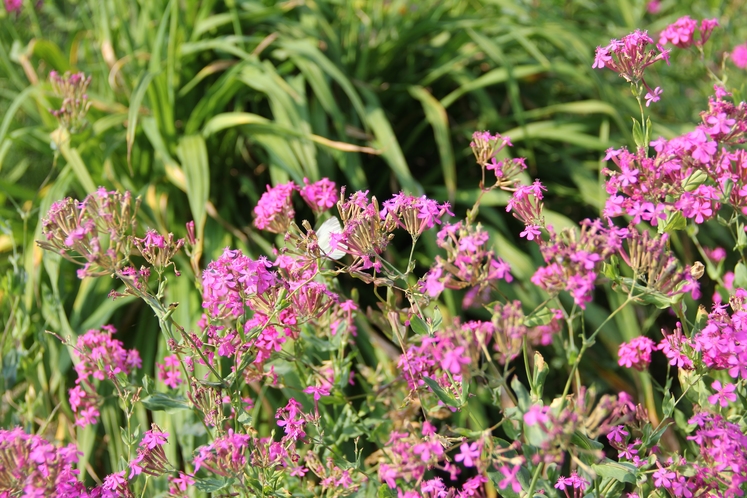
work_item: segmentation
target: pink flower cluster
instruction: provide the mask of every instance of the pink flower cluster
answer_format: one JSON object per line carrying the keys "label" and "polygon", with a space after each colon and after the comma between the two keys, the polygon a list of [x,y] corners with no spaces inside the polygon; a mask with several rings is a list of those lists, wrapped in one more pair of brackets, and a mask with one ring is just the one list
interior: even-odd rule
{"label": "pink flower cluster", "polygon": [[[660,34],[659,41],[659,45],[663,46],[670,43],[680,48],[688,48],[693,45],[701,47],[707,42],[714,28],[719,25],[717,19],[703,19],[700,24],[688,16],[684,16],[669,26]],[[695,33],[697,30],[699,34],[699,39],[695,41]]]}
{"label": "pink flower cluster", "polygon": [[407,231],[416,240],[424,231],[432,228],[436,225],[441,225],[441,219],[446,214],[453,216],[448,202],[441,204],[425,196],[415,197],[401,192],[383,203],[380,214],[382,219],[392,217],[396,220],[396,224]]}
{"label": "pink flower cluster", "polygon": [[650,339],[646,337],[637,337],[626,343],[622,343],[619,347],[618,355],[619,357],[618,364],[623,367],[630,368],[632,367],[640,371],[646,370],[651,362],[651,354],[656,348],[656,344]]}
{"label": "pink flower cluster", "polygon": [[602,172],[609,177],[605,186],[609,196],[604,212],[605,217],[631,216],[636,224],[647,220],[653,227],[663,223],[676,213],[699,224],[715,217],[722,203],[728,203],[742,210],[747,209],[747,156],[743,150],[730,150],[729,146],[744,143],[747,129],[747,104],[741,103],[737,106],[718,97],[710,99],[708,111],[702,113],[702,123],[693,131],[670,140],[660,139],[651,143],[656,153],[654,157],[648,157],[644,148],[632,153],[625,149],[608,149],[605,160],[614,162],[615,168],[605,167]]}
{"label": "pink flower cluster", "polygon": [[728,313],[725,305],[715,305],[709,316],[705,327],[694,335],[691,342],[693,350],[700,353],[703,364],[710,369],[719,370],[726,370],[732,378],[747,379],[747,308],[745,304],[747,300],[747,291],[738,288],[730,302],[732,313]]}
{"label": "pink flower cluster", "polygon": [[[386,457],[379,465],[378,477],[392,489],[398,489],[398,497],[409,498],[462,498],[483,496],[486,478],[480,475],[467,479],[460,489],[447,486],[440,477],[424,479],[426,470],[437,468],[449,474],[452,481],[456,480],[461,471],[460,467],[447,460],[444,445],[448,444],[436,432],[436,428],[426,420],[422,428],[422,438],[410,432],[398,431],[392,432],[384,450]],[[461,443],[459,453],[454,456],[454,462],[460,462],[465,468],[477,467],[482,454],[481,442]],[[411,483],[416,483],[420,490],[404,490]],[[397,481],[404,481],[405,485],[399,485]]]}
{"label": "pink flower cluster", "polygon": [[165,474],[171,467],[163,448],[167,441],[169,434],[164,432],[156,425],[152,423],[152,430],[146,431],[139,445],[136,458],[129,462],[130,473],[128,477],[130,480],[134,477],[143,473],[156,477]]}
{"label": "pink flower cluster", "polygon": [[568,230],[557,233],[549,226],[550,238],[549,242],[539,241],[542,254],[547,266],[539,268],[531,279],[534,284],[550,292],[569,291],[573,297],[576,304],[583,309],[591,300],[601,263],[621,249],[623,240],[627,235],[627,230],[621,230],[614,227],[605,228],[600,219],[595,220],[584,220],[581,224],[581,231]]}
{"label": "pink flower cluster", "polygon": [[9,430],[0,428],[0,497],[21,496],[32,498],[87,498],[100,495],[90,494],[83,484],[78,481],[79,472],[76,466],[80,453],[73,443],[59,448],[40,436],[27,434],[19,427]]}
{"label": "pink flower cluster", "polygon": [[76,416],[76,425],[83,427],[96,423],[99,416],[98,406],[100,399],[96,392],[96,385],[93,380],[101,381],[119,374],[129,375],[136,368],[140,368],[142,362],[137,350],[125,350],[122,342],[111,337],[117,331],[112,325],[106,325],[99,330],[93,329],[78,337],[75,348],[78,358],[75,368],[78,375],[75,387],[69,390],[69,401],[72,409]]}
{"label": "pink flower cluster", "polygon": [[[49,77],[55,94],[63,100],[60,109],[50,109],[50,113],[57,118],[61,127],[75,134],[86,126],[85,117],[91,104],[88,98],[87,89],[91,81],[91,76],[86,77],[84,73],[72,73],[67,72],[61,76],[55,71],[51,71]],[[7,6],[8,0],[5,1]]]}
{"label": "pink flower cluster", "polygon": [[[563,491],[567,498],[580,498],[585,495],[585,491],[589,486],[589,481],[580,476],[575,471],[568,477],[560,477],[554,487]],[[572,490],[572,494],[568,492]]]}
{"label": "pink flower cluster", "polygon": [[447,224],[438,232],[437,239],[438,246],[446,251],[446,257],[437,256],[435,263],[421,281],[421,289],[428,293],[431,297],[437,297],[445,288],[458,289],[471,287],[480,292],[502,279],[509,283],[513,280],[508,264],[498,257],[492,249],[488,249],[489,245],[489,234],[478,225],[466,224],[461,221],[455,224]]}
{"label": "pink flower cluster", "polygon": [[83,266],[78,272],[78,277],[112,275],[117,273],[121,266],[120,261],[129,259],[132,242],[132,235],[137,225],[136,217],[140,199],[133,199],[129,192],[122,194],[115,191],[107,191],[102,187],[79,202],[70,198],[53,203],[42,223],[42,234],[45,240],[37,241],[40,247],[57,253],[72,262]]}
{"label": "pink flower cluster", "polygon": [[669,65],[669,51],[663,49],[660,45],[656,46],[656,50],[652,50],[647,47],[655,43],[646,32],[636,31],[624,37],[620,40],[613,39],[607,47],[597,47],[593,68],[609,68],[631,83],[644,82],[644,72],[646,68],[660,60],[665,60]]}
{"label": "pink flower cluster", "polygon": [[272,187],[268,185],[267,190],[260,198],[254,209],[255,220],[254,225],[259,229],[278,234],[286,234],[295,215],[292,199],[293,192],[298,191],[303,199],[316,214],[320,214],[334,206],[338,199],[335,183],[327,178],[322,179],[310,184],[308,179],[304,177],[304,186],[299,187],[292,181]]}

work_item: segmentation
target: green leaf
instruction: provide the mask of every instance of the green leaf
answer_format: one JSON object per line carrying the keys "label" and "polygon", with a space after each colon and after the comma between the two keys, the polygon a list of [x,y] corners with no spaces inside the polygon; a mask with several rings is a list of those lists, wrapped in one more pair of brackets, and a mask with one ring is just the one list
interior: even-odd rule
{"label": "green leaf", "polygon": [[734,281],[734,288],[747,288],[747,268],[742,262],[738,262],[736,266],[734,272],[735,276]]}
{"label": "green leaf", "polygon": [[189,410],[191,409],[185,398],[181,396],[162,393],[154,393],[145,397],[141,400],[142,404],[148,409],[154,411],[165,411],[169,413],[174,413],[183,410]]}
{"label": "green leaf", "polygon": [[373,131],[376,137],[376,143],[375,147],[382,150],[382,158],[386,161],[397,178],[404,191],[408,192],[414,195],[421,195],[423,190],[419,183],[413,178],[393,130],[391,124],[387,119],[382,109],[378,106],[367,106],[365,118],[367,123]]}
{"label": "green leaf", "polygon": [[514,376],[511,382],[511,387],[517,396],[518,406],[521,411],[524,412],[528,411],[532,403],[530,398],[529,393],[521,382],[518,377]]}
{"label": "green leaf", "polygon": [[195,486],[200,490],[204,492],[210,493],[214,493],[227,488],[234,482],[234,478],[228,478],[224,477],[216,478],[210,477],[212,478],[203,478],[195,479]]}
{"label": "green leaf", "polygon": [[206,205],[209,197],[210,185],[210,176],[207,149],[204,139],[199,135],[190,135],[182,138],[177,149],[177,155],[183,167],[186,183],[186,190],[196,229],[196,237],[202,241],[206,219]]}
{"label": "green leaf", "polygon": [[661,410],[664,418],[668,418],[672,416],[672,412],[674,411],[674,395],[670,393],[669,396],[665,396],[661,403]]}
{"label": "green leaf", "polygon": [[410,321],[410,326],[414,332],[420,335],[428,335],[428,327],[426,323],[418,316],[414,315]]}
{"label": "green leaf", "polygon": [[683,230],[687,228],[687,221],[680,211],[672,211],[668,216],[667,220],[663,224],[659,222],[659,233],[670,233],[677,230]]}
{"label": "green leaf", "polygon": [[387,484],[382,484],[378,489],[377,494],[377,498],[396,498],[397,495],[393,489],[389,488]]}
{"label": "green leaf", "polygon": [[535,351],[534,356],[533,381],[532,384],[532,394],[534,398],[541,399],[542,397],[545,381],[549,372],[549,367],[540,353]]}
{"label": "green leaf", "polygon": [[69,141],[65,141],[60,146],[60,152],[70,165],[73,171],[87,194],[96,191],[96,186],[92,178],[77,149],[70,147]]}
{"label": "green leaf", "polygon": [[410,86],[409,93],[420,102],[423,107],[426,119],[433,129],[443,172],[445,185],[449,194],[449,199],[453,200],[456,189],[456,168],[453,149],[452,150],[451,139],[447,114],[445,109],[438,100],[431,95],[427,90],[419,86]]}
{"label": "green leaf", "polygon": [[644,137],[642,127],[640,122],[633,118],[633,125],[632,132],[635,143],[638,149],[644,146]]}
{"label": "green leaf", "polygon": [[625,483],[635,484],[636,482],[637,468],[632,463],[608,461],[603,464],[593,464],[592,468],[599,476],[613,479]]}
{"label": "green leaf", "polygon": [[553,313],[548,307],[544,307],[540,309],[535,311],[528,316],[524,320],[524,325],[527,327],[534,327],[549,324],[553,319]]}
{"label": "green leaf", "polygon": [[444,390],[435,380],[425,376],[423,378],[424,382],[428,385],[442,402],[447,405],[457,408],[461,406],[454,396],[450,393]]}
{"label": "green leaf", "polygon": [[136,87],[131,94],[130,99],[128,113],[128,123],[126,135],[127,149],[127,161],[131,166],[131,154],[134,143],[136,129],[141,105],[149,85],[155,75],[147,70],[140,78]]}

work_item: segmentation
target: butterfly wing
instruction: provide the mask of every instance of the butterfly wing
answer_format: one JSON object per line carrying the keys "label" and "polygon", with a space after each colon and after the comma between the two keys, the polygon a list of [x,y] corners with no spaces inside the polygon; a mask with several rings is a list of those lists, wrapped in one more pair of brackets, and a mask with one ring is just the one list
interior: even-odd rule
{"label": "butterfly wing", "polygon": [[335,233],[340,235],[343,231],[340,221],[337,217],[332,216],[323,223],[316,232],[319,246],[321,251],[330,258],[337,260],[343,257],[345,253],[341,248],[346,247],[338,243],[338,247],[333,250],[331,244],[331,235]]}

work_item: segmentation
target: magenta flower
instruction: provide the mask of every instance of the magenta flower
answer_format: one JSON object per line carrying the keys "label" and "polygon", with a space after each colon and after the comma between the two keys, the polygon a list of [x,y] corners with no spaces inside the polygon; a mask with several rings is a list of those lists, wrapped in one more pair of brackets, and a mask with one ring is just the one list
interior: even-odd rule
{"label": "magenta flower", "polygon": [[549,419],[548,417],[549,407],[537,405],[532,405],[528,411],[524,414],[523,418],[525,423],[530,426],[533,426],[537,424],[545,424]]}
{"label": "magenta flower", "polygon": [[474,442],[470,444],[464,442],[460,447],[460,453],[454,456],[454,460],[457,462],[463,462],[465,467],[474,467],[479,459],[481,452],[481,446],[478,442]]}
{"label": "magenta flower", "polygon": [[307,178],[303,178],[304,186],[300,188],[300,195],[316,214],[322,213],[334,206],[338,199],[338,194],[335,182],[325,178],[310,184]]}
{"label": "magenta flower", "polygon": [[654,485],[658,488],[662,487],[667,488],[672,488],[672,483],[676,478],[676,473],[668,469],[664,468],[659,468],[653,475],[654,481]]}
{"label": "magenta flower", "polygon": [[510,485],[514,493],[519,493],[522,491],[522,487],[517,478],[519,472],[521,468],[521,465],[515,465],[511,467],[504,465],[500,467],[499,472],[503,475],[503,479],[499,481],[498,486],[500,490],[506,489]]}
{"label": "magenta flower", "polygon": [[313,395],[313,399],[318,402],[322,396],[330,396],[330,388],[327,386],[309,386],[303,390],[304,393]]}
{"label": "magenta flower", "polygon": [[291,196],[296,187],[292,181],[287,183],[278,185],[274,187],[267,186],[267,191],[262,195],[254,209],[255,218],[254,225],[261,230],[266,230],[273,233],[280,234],[286,233],[295,214],[292,204]]}
{"label": "magenta flower", "polygon": [[660,87],[656,87],[653,91],[649,91],[645,96],[646,102],[646,107],[650,107],[648,106],[653,102],[658,102],[663,91]]}
{"label": "magenta flower", "polygon": [[180,364],[179,359],[175,354],[164,357],[164,363],[156,363],[158,370],[158,378],[167,386],[174,389],[178,388],[184,381],[181,377]]}
{"label": "magenta flower", "polygon": [[731,54],[731,58],[733,62],[738,68],[743,69],[747,68],[747,43],[735,46]]}
{"label": "magenta flower", "polygon": [[655,349],[655,343],[650,339],[646,337],[636,337],[628,343],[621,343],[618,353],[619,357],[618,364],[623,367],[630,368],[632,367],[640,371],[647,369],[651,362],[651,354]]}
{"label": "magenta flower", "polygon": [[443,370],[451,372],[453,374],[460,374],[462,370],[462,365],[470,364],[470,359],[468,356],[464,356],[465,349],[462,345],[445,352],[441,360],[441,366]]}
{"label": "magenta flower", "polygon": [[730,402],[734,402],[737,400],[736,387],[733,383],[728,383],[722,387],[721,381],[715,380],[711,386],[716,392],[707,398],[710,404],[718,404],[723,408],[727,407]]}

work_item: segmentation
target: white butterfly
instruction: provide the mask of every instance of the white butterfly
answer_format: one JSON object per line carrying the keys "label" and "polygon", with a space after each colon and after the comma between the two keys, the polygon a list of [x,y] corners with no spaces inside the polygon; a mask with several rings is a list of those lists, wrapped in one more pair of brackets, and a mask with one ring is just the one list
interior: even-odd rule
{"label": "white butterfly", "polygon": [[323,223],[316,232],[319,247],[322,252],[329,257],[335,260],[342,258],[346,253],[341,249],[346,249],[346,245],[340,244],[333,251],[331,244],[331,236],[333,233],[340,234],[344,231],[338,217],[332,216]]}

